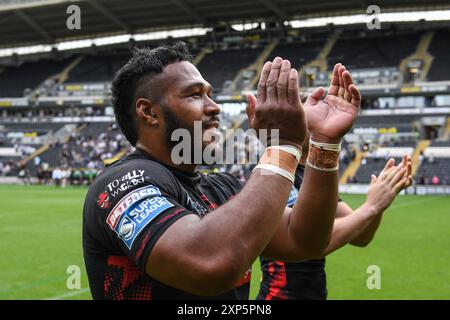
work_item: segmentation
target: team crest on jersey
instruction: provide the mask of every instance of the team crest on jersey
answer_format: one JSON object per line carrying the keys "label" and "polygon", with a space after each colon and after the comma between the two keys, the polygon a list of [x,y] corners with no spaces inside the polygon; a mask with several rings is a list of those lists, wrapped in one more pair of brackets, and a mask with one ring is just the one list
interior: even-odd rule
{"label": "team crest on jersey", "polygon": [[153,220],[160,214],[174,206],[161,193],[158,187],[151,185],[149,185],[132,191],[120,200],[111,211],[107,218],[106,222],[110,227],[126,245],[130,250],[134,241],[142,230]]}
{"label": "team crest on jersey", "polygon": [[108,209],[110,205],[109,198],[109,194],[105,192],[103,192],[98,196],[97,203],[100,207],[104,209]]}

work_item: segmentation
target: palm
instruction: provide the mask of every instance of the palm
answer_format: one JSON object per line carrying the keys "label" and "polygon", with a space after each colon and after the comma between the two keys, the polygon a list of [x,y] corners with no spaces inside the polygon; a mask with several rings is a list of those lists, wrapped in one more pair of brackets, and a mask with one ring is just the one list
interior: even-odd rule
{"label": "palm", "polygon": [[304,109],[306,114],[308,127],[308,131],[330,137],[341,137],[350,130],[356,117],[358,112],[358,108],[342,98],[330,95],[328,95],[325,99],[314,105],[305,104]]}
{"label": "palm", "polygon": [[349,73],[344,67],[338,64],[334,67],[333,75],[327,96],[323,100],[319,100],[323,93],[323,89],[317,90],[310,95],[305,104],[304,108],[306,115],[308,127],[308,131],[313,135],[320,136],[330,140],[340,140],[351,128],[357,116],[359,110],[361,98],[358,89],[353,84]]}

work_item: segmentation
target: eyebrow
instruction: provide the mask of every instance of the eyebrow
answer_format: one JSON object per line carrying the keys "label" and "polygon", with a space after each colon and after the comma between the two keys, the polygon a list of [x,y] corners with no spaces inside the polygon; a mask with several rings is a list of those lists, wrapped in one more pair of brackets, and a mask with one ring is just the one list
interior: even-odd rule
{"label": "eyebrow", "polygon": [[182,92],[185,93],[195,88],[200,87],[206,89],[206,91],[208,91],[212,92],[212,86],[208,83],[202,82],[198,81],[200,82],[194,82],[188,85],[182,89]]}

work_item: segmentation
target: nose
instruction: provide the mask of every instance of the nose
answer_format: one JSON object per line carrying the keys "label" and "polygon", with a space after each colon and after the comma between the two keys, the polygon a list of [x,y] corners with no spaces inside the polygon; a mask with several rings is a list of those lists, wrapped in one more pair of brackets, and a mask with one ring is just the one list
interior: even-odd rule
{"label": "nose", "polygon": [[213,100],[209,97],[208,98],[207,96],[206,101],[204,108],[204,111],[205,115],[211,116],[215,116],[219,114],[221,111],[221,109],[219,105]]}

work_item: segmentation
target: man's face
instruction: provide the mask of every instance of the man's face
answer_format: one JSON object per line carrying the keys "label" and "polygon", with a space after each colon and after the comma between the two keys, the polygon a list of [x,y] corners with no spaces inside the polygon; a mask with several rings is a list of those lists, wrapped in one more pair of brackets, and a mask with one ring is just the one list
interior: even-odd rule
{"label": "man's face", "polygon": [[173,131],[180,128],[188,130],[191,134],[192,148],[194,139],[200,139],[194,135],[194,124],[196,120],[201,128],[203,137],[201,146],[202,150],[211,143],[212,138],[205,138],[210,136],[219,134],[219,121],[218,114],[221,112],[219,106],[211,99],[212,89],[209,83],[205,81],[196,67],[189,62],[184,61],[171,64],[166,66],[159,81],[164,84],[162,88],[164,94],[160,102],[162,111],[164,115],[164,123],[166,134],[166,140],[167,144],[170,148],[177,144],[177,141],[171,141],[171,136]]}

